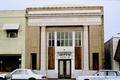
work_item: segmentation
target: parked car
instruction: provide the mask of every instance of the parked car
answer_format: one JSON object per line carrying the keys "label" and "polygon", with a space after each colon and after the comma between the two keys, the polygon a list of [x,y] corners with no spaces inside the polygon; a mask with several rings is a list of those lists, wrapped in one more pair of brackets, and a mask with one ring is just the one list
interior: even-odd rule
{"label": "parked car", "polygon": [[91,76],[79,76],[75,79],[78,80],[120,80],[120,72],[119,71],[111,70],[101,70],[99,71],[98,71],[94,74]]}
{"label": "parked car", "polygon": [[0,80],[5,80],[5,78],[4,78],[7,73],[3,73],[1,74],[0,75]]}
{"label": "parked car", "polygon": [[5,74],[1,74],[0,76],[0,80],[46,80],[47,79],[46,76],[42,75],[41,74],[34,71],[35,70],[27,69],[17,69],[11,72],[12,73]]}

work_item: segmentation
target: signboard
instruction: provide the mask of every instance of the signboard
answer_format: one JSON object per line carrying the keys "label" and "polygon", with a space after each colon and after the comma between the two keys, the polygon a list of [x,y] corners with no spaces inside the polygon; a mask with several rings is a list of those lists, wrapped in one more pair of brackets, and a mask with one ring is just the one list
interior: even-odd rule
{"label": "signboard", "polygon": [[57,52],[57,58],[60,59],[71,59],[72,57],[72,52]]}

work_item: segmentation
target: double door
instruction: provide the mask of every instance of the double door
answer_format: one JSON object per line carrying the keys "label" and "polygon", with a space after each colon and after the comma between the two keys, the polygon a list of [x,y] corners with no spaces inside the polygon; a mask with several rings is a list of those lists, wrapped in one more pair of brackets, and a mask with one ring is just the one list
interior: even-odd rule
{"label": "double door", "polygon": [[63,79],[70,79],[71,77],[71,59],[59,59],[58,62],[58,78]]}

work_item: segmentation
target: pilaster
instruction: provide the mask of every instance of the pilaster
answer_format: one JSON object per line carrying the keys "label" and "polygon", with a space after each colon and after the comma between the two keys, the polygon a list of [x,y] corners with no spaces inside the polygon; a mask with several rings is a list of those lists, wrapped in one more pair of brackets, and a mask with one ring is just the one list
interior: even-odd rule
{"label": "pilaster", "polygon": [[41,28],[41,70],[40,70],[42,74],[44,74],[45,76],[46,72],[46,28],[47,27],[43,26]]}
{"label": "pilaster", "polygon": [[84,58],[83,62],[84,60],[83,65],[83,69],[85,70],[89,70],[89,61],[88,48],[88,26],[84,26],[84,49],[83,60]]}

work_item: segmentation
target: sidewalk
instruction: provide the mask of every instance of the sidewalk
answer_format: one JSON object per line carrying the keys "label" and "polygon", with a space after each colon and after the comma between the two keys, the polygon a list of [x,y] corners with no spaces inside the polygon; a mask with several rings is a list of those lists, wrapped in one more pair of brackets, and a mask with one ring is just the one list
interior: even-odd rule
{"label": "sidewalk", "polygon": [[75,79],[47,79],[50,80],[77,80]]}

